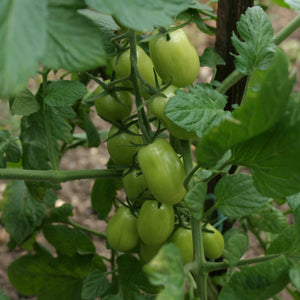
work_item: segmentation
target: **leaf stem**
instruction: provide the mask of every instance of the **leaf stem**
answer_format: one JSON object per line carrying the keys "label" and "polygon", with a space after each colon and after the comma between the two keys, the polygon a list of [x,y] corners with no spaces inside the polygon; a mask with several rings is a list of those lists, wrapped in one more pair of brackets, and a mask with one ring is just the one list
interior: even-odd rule
{"label": "leaf stem", "polygon": [[278,45],[284,40],[288,37],[296,30],[300,27],[300,15],[298,15],[288,24],[280,31],[275,35],[275,37],[274,41],[276,45]]}
{"label": "leaf stem", "polygon": [[0,169],[0,179],[7,180],[15,180],[38,181],[49,182],[54,183],[58,183],[76,180],[82,179],[103,178],[118,178],[122,176],[123,170],[119,169],[100,169],[66,170],[35,170],[15,169],[11,169]]}
{"label": "leaf stem", "polygon": [[73,227],[81,230],[92,234],[97,236],[103,239],[106,239],[107,238],[105,234],[101,232],[91,229],[82,225],[76,223],[70,220],[68,220],[68,223],[73,226]]}

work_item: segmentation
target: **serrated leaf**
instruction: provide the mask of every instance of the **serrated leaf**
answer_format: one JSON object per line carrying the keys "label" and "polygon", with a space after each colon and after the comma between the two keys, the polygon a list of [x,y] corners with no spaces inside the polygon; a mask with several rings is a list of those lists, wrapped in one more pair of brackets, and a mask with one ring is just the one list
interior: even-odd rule
{"label": "serrated leaf", "polygon": [[185,201],[186,205],[190,210],[193,217],[198,220],[202,220],[201,219],[203,212],[204,205],[207,189],[207,184],[202,182],[198,182],[190,189],[184,198],[184,203]]}
{"label": "serrated leaf", "polygon": [[169,26],[173,24],[173,17],[188,8],[191,0],[171,0],[167,1],[161,0],[148,1],[130,0],[125,2],[121,0],[114,0],[113,2],[108,0],[86,0],[86,3],[93,9],[105,13],[113,15],[121,24],[129,28],[136,29],[134,30],[148,31],[152,30],[156,26]]}
{"label": "serrated leaf", "polygon": [[144,266],[144,270],[148,276],[151,283],[160,286],[164,286],[164,289],[160,292],[156,298],[156,300],[182,300],[184,297],[184,287],[185,279],[181,255],[178,249],[174,244],[170,243],[170,244],[165,245],[161,248],[156,256],[149,263]]}
{"label": "serrated leaf", "polygon": [[76,253],[84,255],[85,254],[91,254],[95,253],[95,248],[90,238],[82,232],[75,228],[71,228],[64,225],[45,225],[43,228],[43,232],[45,237],[49,243],[53,245],[58,253],[61,254],[72,257]]}
{"label": "serrated leaf", "polygon": [[267,204],[270,199],[259,194],[256,189],[253,182],[252,176],[245,174],[236,174],[234,175],[227,175],[221,178],[217,184],[215,188],[214,192],[217,198],[216,207],[226,216],[235,218],[248,215],[262,207]]}
{"label": "serrated leaf", "polygon": [[95,269],[90,272],[85,280],[84,280],[82,289],[81,294],[82,299],[93,299],[101,297],[106,293],[110,285],[109,281],[108,281],[106,273],[96,269]]}
{"label": "serrated leaf", "polygon": [[206,48],[202,55],[201,57],[200,55],[200,65],[203,66],[207,66],[215,70],[216,70],[217,65],[225,65],[225,62],[221,56],[216,52],[215,48],[209,47],[207,48]]}
{"label": "serrated leaf", "polygon": [[300,255],[300,238],[299,233],[295,225],[291,225],[278,235],[274,241],[271,244],[267,250],[266,254],[288,254],[298,256]]}
{"label": "serrated leaf", "polygon": [[264,195],[278,198],[292,195],[300,191],[300,162],[299,158],[300,148],[300,96],[299,99],[291,99],[288,109],[282,117],[273,128],[252,139],[233,148],[232,155],[232,163],[247,166],[252,173],[255,185],[259,192]]}
{"label": "serrated leaf", "polygon": [[166,116],[176,124],[182,128],[186,129],[188,131],[196,131],[198,136],[201,137],[211,130],[214,127],[220,124],[224,119],[230,115],[230,112],[226,112],[223,110],[226,104],[226,100],[225,96],[212,89],[212,87],[199,82],[195,87],[189,87],[189,93],[181,90],[176,90],[176,95],[171,98],[166,105],[165,112]]}
{"label": "serrated leaf", "polygon": [[10,107],[12,114],[27,116],[38,111],[39,111],[40,107],[34,95],[27,89],[25,89],[16,95],[16,97],[11,101],[10,102]]}
{"label": "serrated leaf", "polygon": [[25,255],[11,263],[8,268],[8,277],[14,287],[22,294],[29,296],[38,294],[40,299],[50,300],[53,299],[64,299],[81,300],[80,293],[81,286],[84,279],[88,274],[92,260],[90,256],[69,258],[63,257],[54,258],[50,255]]}
{"label": "serrated leaf", "polygon": [[44,102],[49,105],[52,106],[56,106],[54,107],[69,105],[74,103],[78,100],[82,98],[86,94],[87,90],[85,85],[78,81],[60,80],[52,82],[48,85],[47,84],[46,93],[46,97],[44,98]]}
{"label": "serrated leaf", "polygon": [[2,218],[2,222],[4,223],[6,230],[10,235],[12,240],[19,244],[22,242],[31,234],[42,224],[45,214],[45,210],[42,204],[38,202],[29,194],[25,185],[23,181],[11,181],[6,187],[3,197],[4,204]]}
{"label": "serrated leaf", "polygon": [[105,219],[110,211],[112,206],[113,200],[115,199],[117,190],[119,188],[120,180],[116,179],[108,178],[100,178],[95,180],[92,190],[91,195],[91,199],[92,207],[98,214],[99,219]]}
{"label": "serrated leaf", "polygon": [[228,282],[221,291],[218,300],[238,300],[242,299],[247,300],[265,300],[275,295],[285,287],[289,282],[288,269],[289,271],[289,265],[285,257],[279,257],[278,259],[261,263],[251,267],[245,267],[239,272],[235,272]]}
{"label": "serrated leaf", "polygon": [[49,217],[48,217],[51,222],[68,222],[69,216],[72,216],[73,214],[73,207],[70,203],[66,203],[61,206],[57,207],[54,207],[51,211]]}
{"label": "serrated leaf", "polygon": [[230,267],[231,271],[233,271],[237,264],[248,249],[249,242],[247,234],[237,229],[231,229],[225,232],[224,236],[225,244],[225,249],[227,250],[228,256],[226,256],[226,258],[229,262]]}
{"label": "serrated leaf", "polygon": [[39,59],[44,52],[46,41],[47,0],[25,0],[21,1],[3,0],[0,3],[0,22],[1,26],[0,37],[0,97],[7,98],[16,94],[22,90],[28,82],[28,78],[36,72]]}
{"label": "serrated leaf", "polygon": [[286,197],[288,204],[292,210],[294,212],[295,212],[297,207],[300,206],[300,193],[299,193]]}
{"label": "serrated leaf", "polygon": [[275,51],[275,45],[273,35],[273,28],[269,18],[260,6],[247,8],[245,15],[241,15],[240,21],[237,24],[237,30],[243,41],[239,40],[236,34],[233,31],[232,42],[239,55],[235,57],[235,66],[242,74],[249,74],[256,68],[260,70],[266,70],[271,64]]}
{"label": "serrated leaf", "polygon": [[47,49],[43,56],[42,63],[50,68],[57,69],[63,68],[72,71],[84,71],[98,67],[106,64],[106,56],[101,36],[101,32],[95,24],[87,18],[77,13],[75,9],[64,7],[52,6],[48,8],[49,13],[47,31],[48,31],[47,44]]}
{"label": "serrated leaf", "polygon": [[297,264],[292,266],[289,271],[289,275],[291,280],[291,282],[295,288],[298,288],[296,289],[300,290],[300,265],[299,263]]}
{"label": "serrated leaf", "polygon": [[285,215],[271,204],[269,204],[253,214],[249,217],[252,225],[260,230],[273,233],[279,233],[281,232],[288,227],[288,224]]}
{"label": "serrated leaf", "polygon": [[287,105],[289,95],[291,91],[293,82],[289,78],[288,68],[289,64],[285,54],[281,51],[277,51],[270,69],[263,71],[256,70],[251,77],[245,100],[241,106],[232,113],[232,117],[225,120],[219,126],[215,127],[205,136],[199,142],[195,153],[198,163],[204,167],[213,167],[225,152],[237,144],[247,140],[271,128],[282,116]]}
{"label": "serrated leaf", "polygon": [[0,168],[5,168],[7,162],[18,162],[21,158],[21,151],[15,139],[10,133],[8,130],[0,130]]}

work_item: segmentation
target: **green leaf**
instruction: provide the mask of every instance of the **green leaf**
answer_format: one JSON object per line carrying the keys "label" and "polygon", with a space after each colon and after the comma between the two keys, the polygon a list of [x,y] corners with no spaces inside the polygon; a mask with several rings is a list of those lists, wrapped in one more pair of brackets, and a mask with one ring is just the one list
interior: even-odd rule
{"label": "green leaf", "polygon": [[289,271],[289,275],[291,280],[291,282],[295,288],[298,288],[296,289],[300,290],[300,265],[299,263],[297,264],[292,266]]}
{"label": "green leaf", "polygon": [[249,242],[247,234],[237,229],[231,228],[230,230],[226,231],[224,235],[225,245],[225,250],[226,248],[228,254],[225,258],[229,261],[229,265],[232,272],[233,271],[237,264],[248,249]]}
{"label": "green leaf", "polygon": [[279,233],[286,229],[288,225],[286,218],[282,212],[276,208],[271,204],[269,204],[264,207],[253,214],[249,217],[250,220],[252,225],[260,230],[273,233]]}
{"label": "green leaf", "polygon": [[214,166],[224,153],[235,145],[256,136],[272,127],[280,118],[284,112],[290,92],[292,88],[292,81],[290,81],[288,72],[289,64],[285,54],[281,51],[277,51],[271,67],[265,71],[256,70],[251,77],[248,88],[247,93],[242,105],[232,113],[232,117],[225,120],[219,126],[215,127],[205,136],[199,142],[195,153],[198,162],[201,166],[208,167]]}
{"label": "green leaf", "polygon": [[300,12],[300,1],[298,0],[284,0],[289,7],[294,10],[298,12]]}
{"label": "green leaf", "polygon": [[150,283],[146,275],[143,270],[143,266],[140,260],[131,255],[124,254],[119,256],[117,260],[118,267],[119,279],[121,283],[122,288],[124,292],[130,287],[132,291],[137,290],[141,290],[147,293],[152,293],[158,290],[152,285]]}
{"label": "green leaf", "polygon": [[83,0],[48,0],[48,5],[51,6],[58,6],[71,7],[76,9],[86,7],[85,1]]}
{"label": "green leaf", "polygon": [[299,193],[286,197],[289,207],[291,208],[294,213],[295,213],[297,207],[300,206],[300,193]]}
{"label": "green leaf", "polygon": [[288,109],[283,116],[274,127],[258,136],[246,142],[236,146],[233,150],[232,159],[232,163],[247,166],[252,173],[255,185],[259,192],[263,195],[278,198],[292,195],[300,191],[300,162],[299,158],[300,148],[300,96],[299,99],[291,99]]}
{"label": "green leaf", "polygon": [[2,222],[4,223],[6,230],[10,235],[12,240],[19,244],[25,240],[29,236],[42,224],[45,214],[44,208],[42,204],[38,202],[29,194],[23,181],[11,181],[6,187],[3,197],[4,204],[2,218]]}
{"label": "green leaf", "polygon": [[136,30],[147,31],[145,30],[151,31],[156,26],[169,26],[173,24],[173,17],[188,8],[191,1],[193,0],[171,0],[167,1],[163,0],[148,1],[130,0],[129,1],[117,0],[112,1],[106,0],[86,0],[86,3],[93,9],[105,13],[113,15],[120,23],[126,27]]}
{"label": "green leaf", "polygon": [[273,2],[282,7],[289,8],[289,6],[286,2],[285,0],[270,0]]}
{"label": "green leaf", "polygon": [[45,103],[51,106],[63,106],[73,104],[78,100],[82,98],[87,93],[87,89],[85,85],[78,81],[59,80],[50,83],[47,87],[46,92],[46,96],[44,99]]}
{"label": "green leaf", "polygon": [[101,297],[106,293],[110,285],[105,272],[103,272],[97,269],[95,269],[90,272],[85,280],[84,280],[82,289],[81,294],[82,299],[93,299]]}
{"label": "green leaf", "polygon": [[235,57],[235,67],[242,73],[249,74],[256,68],[260,70],[266,70],[270,65],[274,56],[275,50],[275,45],[273,35],[273,30],[271,22],[269,18],[260,6],[253,6],[255,7],[248,8],[245,15],[241,15],[240,21],[237,24],[237,30],[243,41],[239,40],[236,34],[233,31],[232,42],[239,55]]}
{"label": "green leaf", "polygon": [[207,189],[207,184],[203,182],[199,182],[194,185],[192,189],[189,190],[187,194],[184,198],[184,203],[185,201],[186,205],[190,210],[193,217],[197,220],[201,220],[201,219],[203,212],[204,205]]}
{"label": "green leaf", "polygon": [[52,222],[63,222],[68,223],[69,216],[72,216],[73,214],[73,207],[70,203],[66,203],[61,206],[57,207],[54,207],[51,211],[48,217],[49,221]]}
{"label": "green leaf", "polygon": [[22,90],[26,86],[29,77],[37,71],[39,59],[45,51],[46,37],[47,0],[25,0],[21,1],[3,0],[0,3],[0,22],[1,26],[0,37],[0,97],[7,98],[16,94]]}
{"label": "green leaf", "polygon": [[25,295],[30,296],[38,294],[39,298],[44,300],[63,299],[81,300],[81,286],[84,279],[88,274],[92,262],[91,257],[87,256],[81,257],[75,257],[71,259],[64,257],[54,258],[50,255],[25,255],[11,263],[8,268],[8,277],[14,287],[21,293]]}
{"label": "green leaf", "polygon": [[176,95],[171,98],[168,102],[165,109],[165,113],[167,117],[180,127],[185,129],[188,131],[196,131],[198,136],[201,137],[211,130],[215,126],[219,125],[224,119],[230,115],[230,113],[223,110],[226,104],[226,100],[225,96],[219,93],[210,86],[199,82],[195,87],[189,87],[189,93],[182,90],[177,90]]}
{"label": "green leaf", "polygon": [[101,36],[101,32],[95,24],[87,18],[77,13],[75,9],[64,7],[52,6],[48,8],[49,13],[47,31],[48,29],[47,46],[46,51],[43,56],[42,63],[47,66],[54,69],[63,68],[70,71],[84,71],[98,67],[106,64],[106,56]]}
{"label": "green leaf", "polygon": [[214,48],[210,47],[206,48],[202,55],[201,57],[200,55],[200,65],[209,67],[215,70],[216,70],[217,65],[225,65],[225,62],[222,57],[218,54]]}
{"label": "green leaf", "polygon": [[288,269],[289,271],[289,265],[285,257],[280,257],[278,259],[261,263],[251,267],[243,267],[242,271],[238,272],[235,272],[228,282],[221,291],[218,300],[241,300],[239,299],[248,300],[265,300],[275,295],[285,287],[289,282]]}
{"label": "green leaf", "polygon": [[27,89],[25,89],[16,95],[16,97],[10,101],[10,107],[12,114],[27,116],[40,110],[40,107],[34,95]]}
{"label": "green leaf", "polygon": [[156,298],[156,300],[182,300],[184,297],[185,283],[185,279],[181,255],[178,249],[174,244],[170,243],[165,245],[160,249],[158,253],[149,263],[144,266],[144,270],[148,276],[151,283],[160,286],[164,286],[164,289],[160,292]]}
{"label": "green leaf", "polygon": [[10,132],[7,130],[0,130],[0,168],[5,168],[7,162],[19,162],[21,158],[21,152],[19,146],[13,136],[11,136]]}
{"label": "green leaf", "polygon": [[298,256],[300,255],[300,236],[295,225],[291,225],[282,232],[277,237],[271,244],[267,250],[267,254],[288,254]]}
{"label": "green leaf", "polygon": [[259,194],[254,186],[252,176],[245,174],[236,174],[234,175],[227,175],[221,178],[217,184],[215,188],[214,192],[217,198],[216,207],[226,216],[235,218],[236,217],[246,216],[257,210],[267,204],[270,199]]}
{"label": "green leaf", "polygon": [[3,300],[9,300],[11,299],[7,296],[0,290],[0,299]]}
{"label": "green leaf", "polygon": [[77,253],[82,255],[95,253],[95,248],[90,238],[79,230],[75,228],[70,228],[64,225],[45,225],[43,228],[43,232],[45,237],[49,243],[53,245],[59,254],[61,254],[72,257],[73,255]]}
{"label": "green leaf", "polygon": [[107,178],[100,178],[95,180],[92,190],[91,195],[91,199],[92,207],[98,214],[99,219],[103,220],[104,219],[105,219],[110,211],[118,189],[120,184],[120,180],[119,179]]}

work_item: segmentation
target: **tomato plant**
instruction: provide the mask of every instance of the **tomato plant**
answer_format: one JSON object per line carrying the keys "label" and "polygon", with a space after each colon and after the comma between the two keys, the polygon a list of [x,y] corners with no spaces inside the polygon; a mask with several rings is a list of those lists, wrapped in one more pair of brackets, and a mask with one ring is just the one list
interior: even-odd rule
{"label": "tomato plant", "polygon": [[141,148],[138,154],[138,161],[149,189],[156,199],[163,203],[171,204],[175,204],[181,201],[186,193],[185,187],[182,185],[185,177],[185,173],[183,165],[180,159],[170,144],[166,140],[160,139],[156,139],[153,143]]}
{"label": "tomato plant", "polygon": [[172,232],[174,227],[174,213],[172,205],[168,204],[161,204],[156,201],[146,200],[143,204],[139,213],[137,223],[137,228],[138,234],[140,238],[144,244],[152,246],[156,245],[160,245],[165,242]]}
{"label": "tomato plant", "polygon": [[[274,13],[282,5],[285,14],[300,10],[295,1],[258,1],[248,0],[226,1],[167,0],[147,1],[141,5],[139,0],[94,1],[90,0],[55,1],[0,1],[0,219],[1,227],[10,237],[1,243],[3,254],[15,257],[6,270],[0,265],[1,274],[7,273],[9,283],[12,299],[34,296],[38,299],[172,299],[177,300],[280,299],[282,290],[293,299],[299,299],[300,217],[300,107],[299,80],[292,74],[298,63],[289,48],[295,42],[293,33],[300,27],[300,16],[295,13],[288,24],[275,34],[272,24]],[[6,292],[1,283],[0,298],[7,299]],[[259,249],[259,257],[248,250],[252,247]],[[94,115],[95,110],[106,123]]]}

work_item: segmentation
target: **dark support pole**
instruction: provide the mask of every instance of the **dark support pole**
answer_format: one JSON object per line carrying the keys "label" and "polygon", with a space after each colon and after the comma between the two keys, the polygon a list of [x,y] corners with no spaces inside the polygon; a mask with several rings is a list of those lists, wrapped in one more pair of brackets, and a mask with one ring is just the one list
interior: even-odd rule
{"label": "dark support pole", "polygon": [[[241,14],[244,14],[248,7],[253,6],[253,0],[218,0],[217,26],[216,39],[215,47],[217,52],[225,61],[226,65],[218,67],[217,71],[216,80],[222,81],[235,69],[233,61],[234,61],[234,57],[229,53],[236,53],[232,45],[231,40],[233,30],[237,35],[236,26],[236,22],[239,21]],[[228,97],[228,102],[225,110],[232,110],[231,105],[234,104],[240,104],[243,94],[246,82],[246,78],[244,78],[231,88],[226,94]]]}

